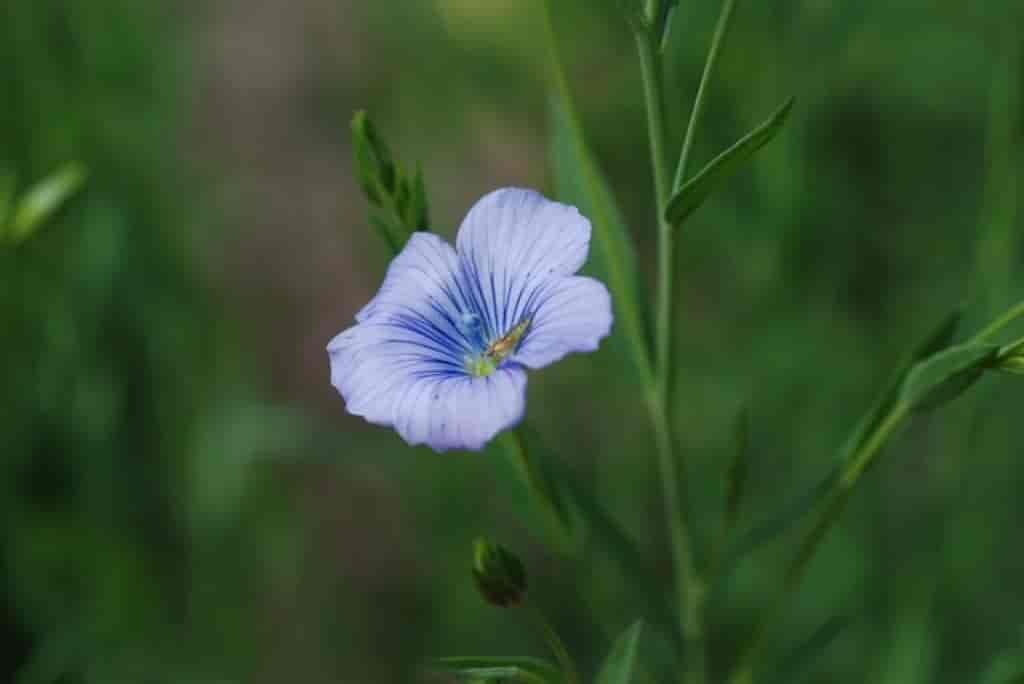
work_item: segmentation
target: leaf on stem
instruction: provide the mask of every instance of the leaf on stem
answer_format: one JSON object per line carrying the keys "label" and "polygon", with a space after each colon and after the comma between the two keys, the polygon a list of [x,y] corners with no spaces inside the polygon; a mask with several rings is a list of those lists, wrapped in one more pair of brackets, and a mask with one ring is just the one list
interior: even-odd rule
{"label": "leaf on stem", "polygon": [[915,364],[908,373],[901,389],[900,400],[911,410],[924,411],[936,408],[955,398],[973,384],[996,359],[1000,350],[1000,345],[981,343],[970,343],[949,348]]}
{"label": "leaf on stem", "polygon": [[962,318],[962,311],[956,310],[946,316],[940,323],[910,354],[890,380],[885,390],[861,420],[847,439],[841,452],[841,462],[848,462],[877,428],[899,398],[901,388],[915,364],[949,347],[956,333]]}
{"label": "leaf on stem", "polygon": [[684,183],[677,193],[670,199],[665,212],[665,219],[673,225],[678,226],[698,208],[702,205],[709,195],[727,180],[757,151],[770,141],[780,132],[792,109],[795,100],[791,97],[763,123],[712,160],[696,175]]}
{"label": "leaf on stem", "polygon": [[617,320],[616,328],[629,338],[633,356],[642,373],[647,373],[650,367],[644,351],[647,346],[635,248],[618,205],[608,183],[591,154],[567,93],[562,93],[553,99],[551,106],[551,133],[550,154],[556,194],[560,200],[575,205],[593,223],[593,271],[607,283],[612,296]]}
{"label": "leaf on stem", "polygon": [[537,658],[510,656],[479,656],[475,657],[449,657],[439,659],[431,664],[431,669],[456,676],[461,679],[470,680],[519,682],[523,684],[560,684],[562,679],[558,668],[549,662]]}
{"label": "leaf on stem", "polygon": [[638,647],[639,639],[643,626],[642,621],[636,621],[616,639],[595,680],[595,684],[628,684],[632,681]]}

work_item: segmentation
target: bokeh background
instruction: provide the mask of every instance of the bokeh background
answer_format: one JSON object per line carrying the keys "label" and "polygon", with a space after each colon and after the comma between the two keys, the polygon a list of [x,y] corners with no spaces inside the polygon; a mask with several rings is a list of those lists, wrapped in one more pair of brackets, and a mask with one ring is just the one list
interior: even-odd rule
{"label": "bokeh background", "polygon": [[[619,629],[648,612],[638,590],[594,547],[574,561],[551,553],[539,542],[522,488],[498,453],[437,455],[347,416],[329,381],[324,345],[375,291],[387,263],[352,175],[347,123],[353,109],[368,108],[402,159],[423,161],[436,229],[450,237],[469,204],[494,186],[525,185],[550,191],[547,55],[539,3],[508,0],[215,0],[210,2],[6,0],[0,5],[0,163],[24,185],[75,159],[91,172],[85,190],[31,240],[0,255],[0,680],[22,684],[116,682],[418,682],[417,663],[443,654],[543,654],[543,646],[518,615],[482,605],[468,575],[470,541],[492,533],[522,553],[533,589],[589,673]],[[837,448],[904,353],[950,310],[965,305],[970,329],[1021,297],[1021,14],[1017,0],[794,2],[740,3],[695,149],[702,164],[794,94],[798,103],[784,133],[688,223],[679,245],[677,429],[689,462],[690,503],[703,551],[716,530],[734,414],[747,403],[752,415],[752,487],[740,524],[749,527],[795,500],[834,463]],[[832,616],[847,617],[843,631],[804,674],[806,682],[978,682],[1016,657],[1024,608],[1022,382],[992,377],[951,407],[912,425],[889,447],[822,550],[797,601],[770,635],[767,669]],[[571,359],[531,376],[529,420],[579,481],[592,488],[638,540],[658,574],[651,585],[671,602],[668,556],[648,432],[635,381],[613,342],[594,355]],[[649,280],[653,266],[652,203],[638,72],[631,36],[610,2],[558,0],[557,25],[590,143],[620,198]],[[789,533],[745,559],[710,601],[712,670],[720,673],[777,586],[795,537]],[[679,139],[717,13],[717,1],[682,2],[667,63],[669,123]],[[657,626],[643,648],[651,668],[660,661]]]}

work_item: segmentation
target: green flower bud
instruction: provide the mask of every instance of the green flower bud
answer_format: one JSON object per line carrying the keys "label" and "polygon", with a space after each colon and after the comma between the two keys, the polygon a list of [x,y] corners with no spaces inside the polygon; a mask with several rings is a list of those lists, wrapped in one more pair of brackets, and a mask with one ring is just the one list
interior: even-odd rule
{"label": "green flower bud", "polygon": [[376,206],[381,206],[384,196],[395,192],[396,186],[396,170],[390,151],[365,111],[357,111],[353,116],[351,123],[352,142],[355,168],[357,179],[369,201]]}
{"label": "green flower bud", "polygon": [[478,538],[473,545],[473,564],[472,571],[479,590],[486,601],[494,605],[505,607],[519,603],[527,587],[525,570],[519,559],[505,548],[485,538]]}

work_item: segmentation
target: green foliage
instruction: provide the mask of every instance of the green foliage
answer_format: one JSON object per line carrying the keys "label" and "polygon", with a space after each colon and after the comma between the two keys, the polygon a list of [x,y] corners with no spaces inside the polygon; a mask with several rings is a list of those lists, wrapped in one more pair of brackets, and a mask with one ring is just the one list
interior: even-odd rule
{"label": "green foliage", "polygon": [[733,175],[760,149],[775,137],[781,130],[793,107],[795,100],[791,97],[763,123],[709,162],[702,170],[685,182],[670,200],[666,208],[665,219],[673,225],[680,225],[716,190]]}
{"label": "green foliage", "polygon": [[643,626],[642,621],[637,621],[628,628],[615,640],[596,677],[595,684],[629,684],[634,681],[633,677],[636,664],[638,646]]}
{"label": "green foliage", "polygon": [[[3,207],[8,203],[0,198],[0,237],[12,243],[16,244],[28,238],[50,218],[81,186],[87,176],[84,168],[79,164],[71,163],[29,188],[17,202],[12,213],[9,226],[3,227],[4,215]],[[0,189],[0,195],[5,194]]]}
{"label": "green foliage", "polygon": [[473,681],[521,682],[523,684],[557,684],[562,681],[560,673],[556,667],[540,659],[525,657],[499,657],[450,657],[437,660],[434,665],[439,671],[452,673],[462,679]]}

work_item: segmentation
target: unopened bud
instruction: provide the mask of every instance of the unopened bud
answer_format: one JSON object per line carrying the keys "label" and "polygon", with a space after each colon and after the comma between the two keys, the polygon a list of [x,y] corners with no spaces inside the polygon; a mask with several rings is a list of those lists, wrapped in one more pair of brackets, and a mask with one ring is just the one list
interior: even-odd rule
{"label": "unopened bud", "polygon": [[519,559],[505,548],[485,538],[478,538],[473,545],[473,575],[479,589],[485,600],[494,605],[505,607],[519,603],[525,593],[527,586],[525,570]]}

